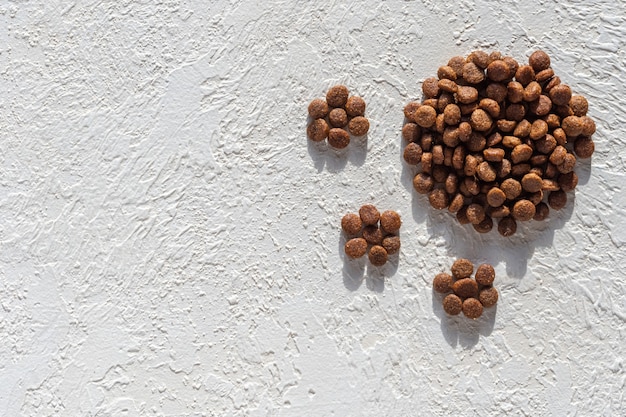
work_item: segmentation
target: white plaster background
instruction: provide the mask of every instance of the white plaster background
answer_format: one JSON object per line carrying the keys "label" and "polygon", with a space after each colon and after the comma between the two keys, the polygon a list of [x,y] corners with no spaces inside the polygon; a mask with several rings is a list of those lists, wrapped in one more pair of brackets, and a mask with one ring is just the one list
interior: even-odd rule
{"label": "white plaster background", "polygon": [[[626,228],[626,98],[626,7],[623,1],[419,1],[205,1],[195,0],[3,1],[0,11],[0,416],[410,416],[419,415],[610,416],[625,415]],[[410,188],[412,171],[401,162],[402,107],[420,94],[420,82],[451,57],[478,48],[502,51],[524,60],[535,48],[546,49],[560,78],[589,99],[591,115],[598,124],[593,162],[579,164],[580,185],[564,212],[552,214],[547,222],[524,225],[516,237],[506,241],[495,232],[482,237],[444,213],[435,212]],[[366,99],[371,126],[367,142],[353,143],[343,155],[306,142],[306,104],[340,81]],[[339,218],[367,202],[402,213],[402,252],[398,261],[379,270],[342,260]],[[431,278],[461,256],[495,263],[501,303],[475,322],[445,316],[431,290]]]}

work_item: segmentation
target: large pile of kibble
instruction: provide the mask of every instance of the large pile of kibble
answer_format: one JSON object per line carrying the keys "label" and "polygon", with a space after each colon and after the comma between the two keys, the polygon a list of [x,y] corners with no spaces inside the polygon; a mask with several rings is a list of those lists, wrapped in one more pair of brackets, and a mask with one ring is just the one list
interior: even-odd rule
{"label": "large pile of kibble", "polygon": [[539,50],[529,56],[529,65],[520,65],[513,58],[477,51],[466,57],[454,57],[438,70],[438,78],[427,78],[422,85],[424,101],[409,103],[404,110],[407,121],[401,134],[408,143],[404,150],[404,159],[410,165],[421,165],[421,172],[414,177],[413,186],[418,193],[427,194],[431,205],[437,209],[446,209],[455,214],[461,224],[471,223],[478,232],[487,233],[493,228],[493,218],[499,218],[498,230],[504,237],[516,233],[517,221],[542,220],[548,216],[549,208],[559,210],[568,202],[566,192],[574,190],[579,180],[573,169],[577,158],[590,158],[594,150],[592,135],[595,131],[595,122],[586,115],[588,104],[584,97],[573,95],[570,87],[562,83],[551,67],[549,55]]}
{"label": "large pile of kibble", "polygon": [[398,213],[391,210],[387,210],[381,214],[374,205],[364,205],[359,210],[359,214],[350,213],[345,215],[342,219],[341,226],[346,235],[351,238],[346,243],[344,249],[347,256],[351,258],[359,258],[368,253],[368,258],[371,264],[375,266],[382,266],[387,262],[388,256],[398,253],[400,249],[400,238],[398,234],[401,224],[401,219]]}
{"label": "large pile of kibble", "polygon": [[462,312],[468,318],[475,319],[481,316],[483,312],[483,308],[488,308],[494,306],[498,300],[498,293],[493,284],[495,277],[495,270],[490,264],[480,264],[476,270],[475,279],[471,278],[474,266],[471,261],[464,259],[458,259],[453,264],[451,268],[452,275],[445,273],[441,273],[436,276],[433,281],[433,287],[435,291],[443,294],[447,294],[443,299],[443,307],[446,313],[452,315],[457,315]]}
{"label": "large pile of kibble", "polygon": [[326,99],[315,99],[308,105],[308,112],[313,121],[308,125],[307,134],[310,140],[317,142],[323,141],[327,138],[330,146],[337,149],[342,149],[348,146],[350,142],[350,134],[345,129],[346,127],[353,136],[363,136],[369,131],[369,121],[364,116],[366,105],[365,101],[361,97],[355,96],[350,96],[347,87],[340,85],[335,85],[327,92]]}

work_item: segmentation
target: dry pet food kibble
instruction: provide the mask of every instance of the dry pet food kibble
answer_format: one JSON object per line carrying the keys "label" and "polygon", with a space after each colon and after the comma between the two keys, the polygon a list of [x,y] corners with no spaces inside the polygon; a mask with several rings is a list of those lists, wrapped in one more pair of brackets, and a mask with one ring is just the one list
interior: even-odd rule
{"label": "dry pet food kibble", "polygon": [[347,87],[340,85],[335,85],[327,92],[325,100],[318,98],[311,101],[308,107],[308,113],[312,120],[307,129],[307,135],[311,141],[320,142],[328,138],[328,144],[335,149],[344,149],[350,144],[350,133],[354,136],[364,136],[369,130],[369,121],[364,115],[367,103],[359,96],[350,96]]}
{"label": "dry pet food kibble", "polygon": [[521,65],[514,59],[495,52],[490,54],[475,50],[467,58],[454,57],[437,71],[437,77],[428,78],[422,83],[423,102],[412,101],[403,108],[407,120],[401,135],[407,143],[403,153],[405,163],[421,168],[412,181],[417,194],[426,194],[432,208],[454,212],[460,224],[471,224],[477,232],[486,233],[492,230],[496,218],[498,231],[503,237],[516,234],[518,222],[547,219],[550,209],[559,210],[567,204],[567,192],[573,191],[579,182],[575,173],[577,158],[590,158],[596,147],[591,137],[597,128],[588,115],[588,102],[583,96],[577,95],[554,74],[549,56],[543,50],[531,53],[527,65]]}
{"label": "dry pet food kibble", "polygon": [[387,261],[389,255],[397,254],[400,250],[401,245],[400,238],[398,234],[401,226],[401,219],[399,214],[394,211],[390,210],[385,211],[381,214],[375,206],[367,204],[361,207],[358,214],[352,213],[346,214],[341,221],[341,227],[347,237],[351,238],[345,245],[344,249],[347,256],[351,258],[359,258],[367,253],[370,263],[375,266],[383,266]]}
{"label": "dry pet food kibble", "polygon": [[475,279],[471,278],[474,268],[472,262],[467,259],[458,259],[453,264],[451,268],[452,274],[442,273],[437,274],[433,281],[433,290],[442,294],[447,294],[443,299],[443,307],[445,312],[450,315],[457,315],[462,312],[467,317],[471,319],[477,319],[483,314],[483,308],[488,308],[494,306],[498,300],[498,293],[493,284],[495,277],[495,270],[490,264],[480,264],[476,270]]}

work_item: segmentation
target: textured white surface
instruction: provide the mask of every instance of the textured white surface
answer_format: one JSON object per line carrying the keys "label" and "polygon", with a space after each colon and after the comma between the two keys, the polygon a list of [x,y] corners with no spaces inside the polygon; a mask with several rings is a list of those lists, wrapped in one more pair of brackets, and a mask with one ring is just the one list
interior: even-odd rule
{"label": "textured white surface", "polygon": [[[626,226],[626,88],[626,9],[622,1],[476,1],[291,2],[171,0],[20,1],[0,3],[0,331],[0,415],[5,416],[303,416],[434,415],[625,416]],[[547,51],[560,78],[590,100],[590,115],[598,122],[594,160],[576,167],[582,181],[566,209],[542,224],[526,224],[510,242],[494,232],[483,237],[459,225],[446,213],[436,213],[411,188],[412,171],[400,161],[403,104],[420,96],[420,83],[450,57],[476,49],[501,50],[522,60],[538,47]],[[341,155],[306,141],[306,105],[339,81],[366,99],[372,127],[366,143],[354,143]],[[402,251],[398,262],[378,270],[342,260],[339,219],[365,202],[403,214]],[[500,303],[476,322],[446,317],[430,287],[431,278],[461,256],[496,264]]]}

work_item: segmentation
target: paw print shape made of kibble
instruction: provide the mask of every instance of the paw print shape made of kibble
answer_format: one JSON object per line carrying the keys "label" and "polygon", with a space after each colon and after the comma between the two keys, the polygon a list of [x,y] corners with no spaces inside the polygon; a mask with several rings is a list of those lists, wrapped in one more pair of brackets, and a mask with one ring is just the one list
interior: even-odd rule
{"label": "paw print shape made of kibble", "polygon": [[315,99],[308,105],[308,113],[312,120],[307,129],[307,136],[311,141],[320,142],[327,139],[330,146],[336,149],[346,148],[350,142],[350,133],[354,136],[364,136],[368,131],[370,126],[368,118],[364,117],[366,104],[362,98],[357,96],[350,96],[347,87],[343,85],[335,85],[327,92],[326,99]]}
{"label": "paw print shape made of kibble", "polygon": [[499,219],[497,230],[503,237],[514,235],[519,221],[545,220],[551,209],[560,210],[567,204],[567,192],[573,191],[579,182],[574,169],[577,159],[591,158],[595,148],[592,136],[596,129],[594,121],[587,115],[588,103],[584,96],[577,95],[554,74],[549,56],[544,51],[536,51],[530,55],[527,65],[521,65],[514,59],[496,52],[474,51],[466,58],[459,56],[451,58],[447,64],[439,68],[436,77],[427,78],[422,84],[423,100],[409,102],[404,109],[406,121],[401,134],[407,143],[403,155],[406,164],[420,166],[421,170],[413,179],[415,192],[428,195],[430,206],[439,210],[448,209],[462,225],[471,224],[478,233],[486,233],[492,230],[495,219]]}
{"label": "paw print shape made of kibble", "polygon": [[482,264],[477,267],[474,279],[471,277],[474,271],[474,265],[467,259],[458,259],[453,264],[451,268],[451,274],[443,273],[436,275],[433,281],[433,289],[437,292],[446,295],[443,299],[443,308],[446,313],[450,315],[457,315],[462,312],[467,317],[471,319],[478,319],[482,314],[484,308],[488,308],[493,306],[497,303],[499,295],[497,290],[493,285],[495,278],[495,271],[492,265],[486,264]]}
{"label": "paw print shape made of kibble", "polygon": [[398,234],[401,226],[401,218],[397,212],[390,210],[385,211],[381,214],[375,206],[371,205],[364,205],[359,210],[358,214],[352,213],[346,214],[341,221],[341,228],[349,239],[344,246],[344,250],[347,256],[352,259],[360,258],[367,253],[370,263],[375,266],[383,266],[387,261],[389,255],[393,255],[398,253],[400,249],[400,238]]}

